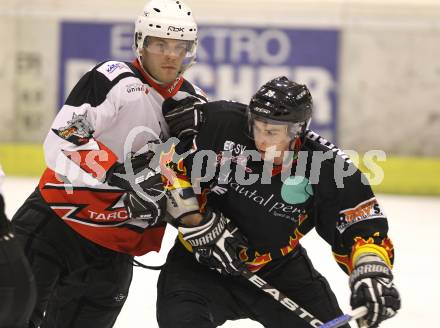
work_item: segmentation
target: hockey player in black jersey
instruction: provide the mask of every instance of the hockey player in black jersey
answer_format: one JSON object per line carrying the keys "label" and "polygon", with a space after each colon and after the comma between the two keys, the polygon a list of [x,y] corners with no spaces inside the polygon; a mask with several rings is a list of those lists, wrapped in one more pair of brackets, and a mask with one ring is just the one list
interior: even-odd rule
{"label": "hockey player in black jersey", "polygon": [[4,174],[0,165],[0,327],[9,328],[28,328],[28,320],[35,304],[36,294],[35,284],[31,270],[27,260],[23,253],[22,248],[17,239],[11,230],[10,223],[6,217],[4,200],[2,194],[2,181]]}
{"label": "hockey player in black jersey", "polygon": [[[165,226],[160,220],[165,210],[165,201],[149,202],[147,198],[164,189],[160,176],[150,179],[152,172],[145,169],[151,158],[149,149],[171,136],[162,112],[163,104],[183,99],[190,95],[202,101],[207,100],[199,88],[183,78],[182,74],[194,62],[197,43],[197,26],[190,8],[181,0],[148,0],[136,20],[133,38],[136,57],[132,62],[106,61],[98,64],[84,75],[75,86],[53,122],[44,143],[44,155],[47,166],[36,189],[12,218],[12,223],[17,236],[21,241],[35,277],[37,289],[37,302],[30,319],[31,327],[56,328],[90,327],[101,328],[112,327],[126,300],[132,277],[133,257],[160,250]],[[143,187],[148,179],[151,187]]]}
{"label": "hockey player in black jersey", "polygon": [[[388,235],[387,219],[366,180],[345,155],[332,144],[308,129],[312,113],[312,98],[307,87],[281,77],[270,81],[260,88],[248,105],[224,101],[202,104],[183,102],[171,108],[165,116],[171,128],[179,129],[178,125],[181,120],[192,120],[195,112],[198,133],[192,141],[192,153],[176,165],[167,165],[177,174],[161,171],[167,177],[168,211],[179,230],[179,236],[170,252],[158,282],[157,317],[160,328],[205,327],[216,327],[228,320],[247,318],[257,321],[266,327],[310,327],[308,323],[251,285],[239,274],[243,270],[254,272],[323,322],[330,320],[341,314],[337,301],[325,278],[315,270],[300,242],[301,238],[314,228],[323,239],[331,245],[336,261],[349,276],[352,307],[367,306],[369,311],[363,319],[363,327],[377,327],[382,321],[395,315],[400,306],[400,297],[394,285],[391,271],[393,260],[393,247]],[[192,189],[200,192],[198,204],[192,193]],[[200,202],[201,214],[196,213]]]}

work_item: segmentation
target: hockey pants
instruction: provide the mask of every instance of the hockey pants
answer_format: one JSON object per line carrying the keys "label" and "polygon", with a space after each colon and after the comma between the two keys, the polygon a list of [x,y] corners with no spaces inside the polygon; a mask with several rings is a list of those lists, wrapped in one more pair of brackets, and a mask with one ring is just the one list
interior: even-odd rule
{"label": "hockey pants", "polygon": [[37,302],[30,319],[30,327],[53,328],[82,328],[86,327],[101,328],[109,328],[113,326],[127,297],[132,277],[132,257],[126,254],[118,253],[95,244],[82,237],[74,231],[51,211],[43,201],[37,189],[26,201],[13,218],[12,223],[17,235],[23,246],[35,278],[37,290]]}
{"label": "hockey pants", "polygon": [[[239,277],[222,276],[216,271],[205,267],[198,263],[188,251],[177,241],[168,256],[165,266],[160,274],[158,282],[157,317],[160,328],[210,328],[220,326],[227,320],[234,320],[247,318],[261,323],[264,327],[283,328],[310,328],[309,324],[259,289],[243,278]],[[314,269],[304,249],[300,248],[294,254],[281,259],[279,263],[272,263],[270,267],[261,269],[258,274],[269,283],[284,293],[302,307],[324,322],[342,314],[335,297],[325,278]]]}

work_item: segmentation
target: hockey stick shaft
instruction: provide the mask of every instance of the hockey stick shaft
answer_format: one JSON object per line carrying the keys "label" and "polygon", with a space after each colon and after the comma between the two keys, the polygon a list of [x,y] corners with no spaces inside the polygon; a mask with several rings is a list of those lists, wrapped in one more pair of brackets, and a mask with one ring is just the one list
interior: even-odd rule
{"label": "hockey stick shaft", "polygon": [[320,327],[323,323],[306,310],[304,309],[295,302],[282,293],[280,291],[269,284],[259,276],[248,271],[244,270],[241,274],[245,278],[253,284],[260,289],[273,297],[277,301],[288,309],[294,313],[299,317],[310,324],[310,326],[316,328]]}
{"label": "hockey stick shaft", "polygon": [[351,311],[323,324],[320,328],[336,328],[346,324],[347,323],[352,320],[360,318],[366,315],[368,311],[367,307],[365,306],[361,306]]}

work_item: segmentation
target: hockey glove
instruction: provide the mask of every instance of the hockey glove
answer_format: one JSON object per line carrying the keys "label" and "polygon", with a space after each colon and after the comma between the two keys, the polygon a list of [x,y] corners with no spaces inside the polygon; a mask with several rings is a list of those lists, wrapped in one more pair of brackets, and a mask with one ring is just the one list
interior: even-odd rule
{"label": "hockey glove", "polygon": [[[159,168],[153,170],[149,165],[155,154],[152,150],[129,159],[123,163],[116,163],[108,170],[105,181],[111,186],[118,187],[126,191],[133,191],[137,192],[151,188],[153,184],[158,188],[159,184],[156,185],[159,176]],[[163,192],[163,187],[160,188]]]}
{"label": "hockey glove", "polygon": [[164,104],[164,117],[170,129],[170,134],[180,139],[190,137],[198,133],[201,124],[203,120],[203,114],[199,107],[202,102],[202,100],[196,97],[190,96],[178,101],[169,101]]}
{"label": "hockey glove", "polygon": [[182,225],[182,219],[186,216],[197,213],[200,213],[199,204],[192,187],[187,187],[181,188],[167,190],[166,194],[167,198],[167,203],[166,205],[167,211],[173,221],[169,222],[174,226],[177,227]]}
{"label": "hockey glove", "polygon": [[209,210],[205,213],[205,217],[200,226],[190,227],[179,227],[179,231],[182,235],[183,239],[187,241],[192,247],[196,260],[202,264],[223,274],[236,275],[240,275],[245,268],[245,263],[241,261],[238,255],[240,250],[246,247],[246,242],[244,237],[232,223],[229,219],[225,217],[219,212]]}
{"label": "hockey glove", "polygon": [[5,235],[6,239],[7,237],[10,233],[11,229],[10,221],[7,218],[5,212],[4,213],[5,207],[4,202],[2,194],[0,194],[0,241]]}
{"label": "hockey glove", "polygon": [[166,203],[166,197],[160,197],[159,200],[153,200],[150,198],[148,198],[148,194],[144,193],[144,197],[140,196],[133,192],[129,192],[124,200],[124,204],[126,208],[128,215],[129,219],[140,219],[144,224],[144,228],[149,227],[157,225],[162,223],[165,215]]}
{"label": "hockey glove", "polygon": [[368,327],[378,327],[381,322],[394,316],[400,308],[401,303],[399,294],[393,283],[393,276],[391,270],[380,257],[374,254],[367,254],[359,258],[354,269],[350,275],[349,283],[352,292],[350,302],[353,309],[365,305],[368,309],[367,315],[359,320],[366,323]]}

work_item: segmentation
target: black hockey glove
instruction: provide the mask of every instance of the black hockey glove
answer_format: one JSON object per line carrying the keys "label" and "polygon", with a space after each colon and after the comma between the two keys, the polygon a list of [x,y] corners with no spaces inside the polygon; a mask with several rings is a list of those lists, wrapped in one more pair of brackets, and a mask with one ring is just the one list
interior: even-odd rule
{"label": "black hockey glove", "polygon": [[36,300],[36,289],[34,279],[30,267],[22,249],[22,245],[14,235],[12,231],[11,225],[4,211],[4,200],[0,193],[0,291],[0,327],[28,327],[28,320],[34,308]]}
{"label": "black hockey glove", "polygon": [[182,140],[182,139],[193,136],[198,133],[200,126],[203,121],[203,114],[199,107],[199,106],[203,101],[195,96],[190,96],[178,101],[176,101],[171,99],[163,104],[163,110],[165,119],[170,129],[170,134]]}
{"label": "black hockey glove", "polygon": [[3,237],[8,238],[9,235],[11,231],[11,226],[10,222],[7,218],[5,212],[5,206],[3,197],[0,193],[0,239],[5,238]]}
{"label": "black hockey glove", "polygon": [[202,264],[223,274],[236,275],[240,275],[242,271],[246,268],[245,263],[241,261],[238,254],[241,249],[246,247],[246,241],[244,237],[232,223],[229,219],[225,217],[219,212],[209,210],[205,213],[205,217],[200,226],[190,227],[179,227],[179,231],[182,235],[183,239],[187,241],[192,247],[196,260]]}
{"label": "black hockey glove", "polygon": [[361,306],[365,306],[369,309],[367,315],[357,320],[367,324],[367,327],[378,327],[381,322],[394,316],[400,308],[401,302],[399,294],[393,283],[393,276],[390,268],[385,264],[383,260],[376,255],[372,254],[367,254],[359,258],[354,269],[350,275],[349,283],[352,292],[350,302],[353,309]]}
{"label": "black hockey glove", "polygon": [[108,170],[105,181],[111,186],[118,187],[126,191],[133,191],[137,193],[140,191],[145,191],[149,189],[153,186],[163,191],[163,185],[162,187],[157,183],[160,176],[159,171],[160,173],[159,167],[156,169],[152,169],[149,165],[155,154],[152,150],[129,159],[123,163],[116,163]]}
{"label": "black hockey glove", "polygon": [[[159,200],[151,199],[149,194],[145,193],[138,195],[133,192],[129,192],[124,200],[124,204],[128,213],[129,219],[140,219],[145,224],[143,228],[154,226],[162,223],[166,212],[166,197],[158,197]],[[150,189],[148,192],[154,196],[158,196],[158,192],[154,191],[154,189]]]}

